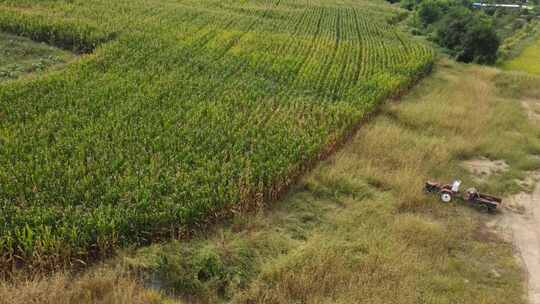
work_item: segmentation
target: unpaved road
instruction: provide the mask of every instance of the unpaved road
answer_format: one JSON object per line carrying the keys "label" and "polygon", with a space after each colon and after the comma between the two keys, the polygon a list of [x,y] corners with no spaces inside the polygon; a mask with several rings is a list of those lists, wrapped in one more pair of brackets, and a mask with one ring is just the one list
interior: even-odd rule
{"label": "unpaved road", "polygon": [[529,303],[534,304],[540,304],[540,182],[537,182],[533,193],[521,193],[508,199],[507,202],[507,207],[503,215],[503,220],[511,232],[513,241],[517,252],[520,256],[527,273],[528,281],[528,287]]}

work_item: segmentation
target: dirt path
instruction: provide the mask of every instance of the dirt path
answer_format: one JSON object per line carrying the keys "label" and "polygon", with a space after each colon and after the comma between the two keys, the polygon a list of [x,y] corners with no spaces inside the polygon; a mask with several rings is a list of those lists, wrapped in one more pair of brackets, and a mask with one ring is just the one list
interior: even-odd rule
{"label": "dirt path", "polygon": [[508,227],[511,233],[514,244],[526,270],[528,281],[529,304],[540,304],[540,181],[535,186],[533,193],[521,193],[508,199],[507,206],[504,211],[504,226]]}
{"label": "dirt path", "polygon": [[[523,192],[505,199],[503,212],[502,216],[496,218],[487,225],[500,232],[503,237],[509,241],[513,242],[516,254],[521,260],[527,276],[527,283],[529,304],[540,304],[540,171],[530,175],[526,180],[522,181],[523,185],[528,186],[534,185],[534,190],[530,193]],[[468,169],[475,177],[477,181],[484,181],[491,175],[506,171],[509,166],[502,160],[493,161],[486,158],[479,158],[463,162],[464,167]]]}

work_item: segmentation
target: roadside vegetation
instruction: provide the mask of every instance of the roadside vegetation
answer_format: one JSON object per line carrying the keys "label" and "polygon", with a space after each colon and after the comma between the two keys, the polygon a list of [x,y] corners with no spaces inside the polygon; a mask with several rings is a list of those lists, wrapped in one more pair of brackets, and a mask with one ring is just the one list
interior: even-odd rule
{"label": "roadside vegetation", "polygon": [[[529,121],[519,102],[524,98],[540,100],[539,78],[474,65],[466,66],[443,59],[436,67],[433,75],[425,80],[401,100],[384,104],[376,115],[360,129],[342,150],[319,165],[299,182],[282,201],[198,233],[190,240],[168,242],[125,252],[111,260],[93,267],[84,275],[59,274],[51,278],[27,280],[17,283],[4,283],[0,289],[0,303],[20,304],[40,298],[40,303],[233,303],[497,303],[525,303],[523,274],[512,252],[512,246],[498,237],[485,223],[494,216],[461,203],[442,204],[438,199],[422,192],[423,183],[428,179],[443,181],[461,178],[466,186],[475,186],[484,191],[503,196],[522,189],[519,181],[530,171],[540,168],[540,125]],[[506,160],[510,170],[493,175],[478,183],[462,165],[462,161],[483,156],[493,160]]]}
{"label": "roadside vegetation", "polygon": [[318,158],[332,151],[385,98],[404,92],[430,69],[434,55],[431,48],[394,28],[386,20],[397,13],[383,1],[273,1],[223,1],[97,0],[80,2],[27,0],[23,1],[0,0],[0,29],[80,53],[88,53],[67,68],[36,78],[0,84],[0,263],[4,271],[26,265],[41,267],[81,264],[125,246],[147,244],[156,240],[187,235],[216,218],[244,211],[277,198]]}

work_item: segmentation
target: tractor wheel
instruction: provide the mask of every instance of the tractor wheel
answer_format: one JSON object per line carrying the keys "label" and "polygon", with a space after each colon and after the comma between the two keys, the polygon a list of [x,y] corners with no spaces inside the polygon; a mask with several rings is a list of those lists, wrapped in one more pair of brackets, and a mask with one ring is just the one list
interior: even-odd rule
{"label": "tractor wheel", "polygon": [[452,201],[452,197],[453,198],[451,193],[447,191],[443,191],[445,192],[441,192],[440,198],[443,203],[448,203]]}

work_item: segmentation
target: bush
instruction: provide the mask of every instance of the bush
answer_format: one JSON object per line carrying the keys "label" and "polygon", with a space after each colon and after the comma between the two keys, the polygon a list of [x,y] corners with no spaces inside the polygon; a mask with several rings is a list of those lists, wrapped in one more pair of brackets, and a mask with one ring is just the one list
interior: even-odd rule
{"label": "bush", "polygon": [[533,15],[539,17],[540,17],[540,4],[536,5],[532,10],[531,15]]}
{"label": "bush", "polygon": [[420,0],[401,0],[400,2],[400,6],[405,9],[412,11],[420,2]]}
{"label": "bush", "polygon": [[417,15],[423,26],[427,26],[436,22],[440,19],[443,14],[443,6],[446,5],[442,2],[433,0],[428,0],[423,2],[418,6]]}
{"label": "bush", "polygon": [[484,19],[474,19],[467,31],[465,37],[463,52],[458,56],[458,60],[466,62],[475,61],[473,62],[492,64],[497,60],[497,54],[500,43],[500,41],[491,23]]}
{"label": "bush", "polygon": [[472,13],[468,10],[464,8],[452,8],[449,12],[441,21],[438,25],[436,32],[436,40],[438,44],[446,48],[451,50],[455,50],[464,44],[462,42],[463,38],[462,35],[466,32],[468,24],[472,18]]}
{"label": "bush", "polygon": [[458,61],[484,63],[491,64],[495,62],[497,58],[497,53],[500,43],[500,41],[491,22],[482,16],[476,15],[467,9],[455,7],[451,9],[438,25],[436,33],[436,41],[442,46],[450,50]]}

